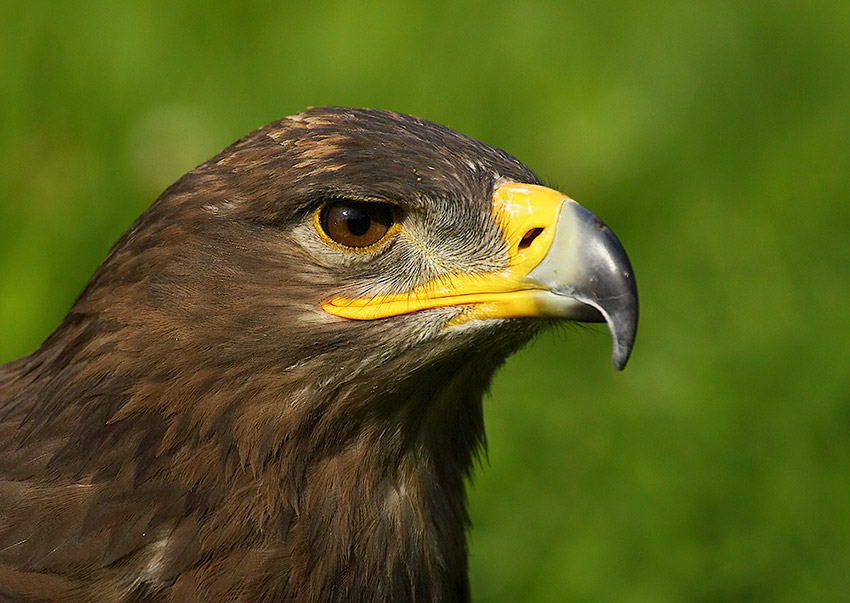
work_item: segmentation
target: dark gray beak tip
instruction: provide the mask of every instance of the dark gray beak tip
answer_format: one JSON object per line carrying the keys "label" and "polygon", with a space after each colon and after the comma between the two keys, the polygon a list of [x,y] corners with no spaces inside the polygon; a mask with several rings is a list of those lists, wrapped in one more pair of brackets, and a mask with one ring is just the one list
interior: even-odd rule
{"label": "dark gray beak tip", "polygon": [[636,336],[639,313],[638,294],[636,284],[629,261],[624,252],[621,262],[620,280],[621,292],[620,297],[604,300],[600,300],[597,304],[604,316],[612,336],[613,344],[612,361],[615,368],[620,372],[624,369],[632,352]]}
{"label": "dark gray beak tip", "polygon": [[614,366],[618,371],[622,371],[625,367],[630,357],[633,347],[636,335],[637,323],[637,307],[635,307],[634,312],[620,316],[618,320],[612,317],[608,323],[613,339],[613,346],[612,361]]}
{"label": "dark gray beak tip", "polygon": [[622,294],[616,298],[598,301],[597,305],[603,314],[612,336],[613,344],[612,361],[614,366],[619,372],[625,368],[631,354],[636,336],[639,314],[638,295],[634,276],[628,258],[624,255],[622,260],[621,280]]}

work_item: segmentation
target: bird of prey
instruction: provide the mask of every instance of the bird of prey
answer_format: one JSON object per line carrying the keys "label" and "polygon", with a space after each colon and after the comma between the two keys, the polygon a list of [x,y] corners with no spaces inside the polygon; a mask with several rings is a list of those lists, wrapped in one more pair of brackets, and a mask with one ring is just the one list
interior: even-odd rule
{"label": "bird of prey", "polygon": [[87,603],[148,602],[468,602],[465,482],[484,439],[481,399],[497,366],[534,335],[558,321],[606,321],[614,339],[614,366],[625,366],[637,326],[637,293],[632,268],[618,240],[598,218],[563,194],[545,186],[512,155],[427,120],[380,110],[327,107],[308,110],[261,127],[176,181],[119,239],[55,331],[34,353],[0,367],[0,601]]}

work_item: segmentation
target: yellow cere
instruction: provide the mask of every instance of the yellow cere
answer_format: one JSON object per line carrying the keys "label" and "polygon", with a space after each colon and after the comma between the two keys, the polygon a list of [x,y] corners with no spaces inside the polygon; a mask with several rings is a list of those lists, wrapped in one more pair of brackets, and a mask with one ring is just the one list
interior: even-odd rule
{"label": "yellow cere", "polygon": [[537,300],[543,289],[525,278],[545,257],[551,247],[562,204],[571,200],[562,193],[542,186],[518,183],[508,183],[497,187],[492,200],[494,216],[502,232],[509,259],[509,266],[498,272],[474,274],[449,274],[421,285],[406,293],[356,299],[335,297],[323,302],[323,309],[330,314],[350,319],[369,320],[399,315],[435,307],[466,306],[465,311],[451,320],[449,326],[477,319],[535,316],[541,314]]}

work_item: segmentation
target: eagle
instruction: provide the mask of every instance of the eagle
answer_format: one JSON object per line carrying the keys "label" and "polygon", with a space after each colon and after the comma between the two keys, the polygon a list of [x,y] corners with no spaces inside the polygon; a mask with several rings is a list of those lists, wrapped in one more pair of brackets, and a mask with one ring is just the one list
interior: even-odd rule
{"label": "eagle", "polygon": [[172,184],[117,241],[60,324],[35,352],[0,367],[0,600],[76,603],[182,602],[469,602],[465,482],[484,443],[482,400],[494,372],[507,357],[540,332],[563,321],[607,322],[613,337],[613,365],[622,370],[632,349],[639,311],[632,267],[619,241],[602,221],[564,194],[542,185],[531,170],[503,151],[421,118],[380,110],[321,106],[273,122],[244,137]]}

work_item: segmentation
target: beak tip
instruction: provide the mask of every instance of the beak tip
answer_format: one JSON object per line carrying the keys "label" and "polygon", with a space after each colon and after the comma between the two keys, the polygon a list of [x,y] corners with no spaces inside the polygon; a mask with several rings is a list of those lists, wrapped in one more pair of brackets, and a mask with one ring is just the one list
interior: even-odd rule
{"label": "beak tip", "polygon": [[614,368],[618,371],[623,371],[628,361],[631,352],[631,348],[620,343],[615,344],[612,356],[612,361]]}
{"label": "beak tip", "polygon": [[607,315],[606,318],[613,341],[612,363],[619,372],[624,369],[630,357],[636,336],[638,318],[637,295],[636,289],[629,302],[617,312]]}

